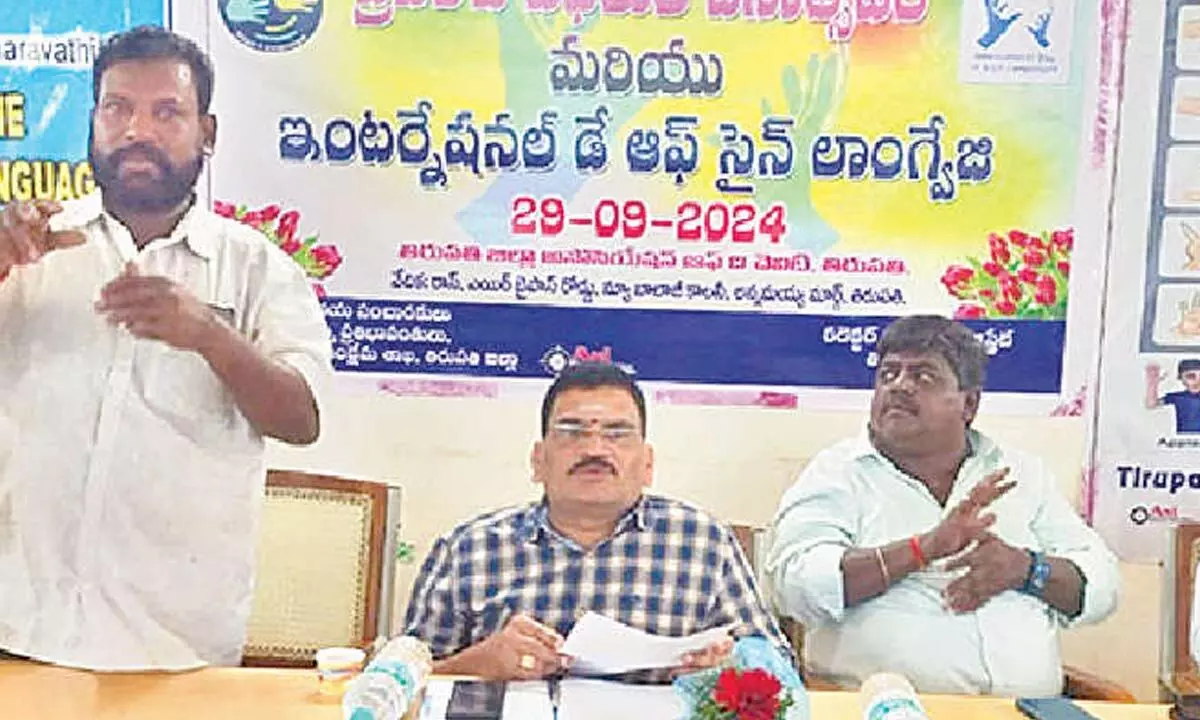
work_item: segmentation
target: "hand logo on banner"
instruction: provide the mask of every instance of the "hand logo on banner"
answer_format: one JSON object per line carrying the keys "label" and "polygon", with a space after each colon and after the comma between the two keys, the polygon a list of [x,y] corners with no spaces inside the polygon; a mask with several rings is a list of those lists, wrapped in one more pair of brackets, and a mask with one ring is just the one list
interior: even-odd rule
{"label": "hand logo on banner", "polygon": [[219,0],[218,4],[225,26],[238,41],[255,50],[265,52],[286,52],[304,43],[316,32],[320,23],[323,7],[323,0]]}
{"label": "hand logo on banner", "polygon": [[297,12],[313,12],[319,1],[320,0],[275,0],[275,6],[279,11],[292,13]]}
{"label": "hand logo on banner", "polygon": [[1008,0],[983,0],[987,19],[987,30],[975,41],[981,49],[989,49],[999,42],[1009,31],[1012,25],[1028,13],[1032,20],[1026,24],[1026,29],[1040,48],[1047,49],[1051,46],[1049,35],[1050,24],[1054,13],[1053,2],[1047,2],[1044,9],[1035,13],[1012,6]]}
{"label": "hand logo on banner", "polygon": [[267,17],[271,0],[230,0],[226,7],[226,17],[229,23],[263,23]]}

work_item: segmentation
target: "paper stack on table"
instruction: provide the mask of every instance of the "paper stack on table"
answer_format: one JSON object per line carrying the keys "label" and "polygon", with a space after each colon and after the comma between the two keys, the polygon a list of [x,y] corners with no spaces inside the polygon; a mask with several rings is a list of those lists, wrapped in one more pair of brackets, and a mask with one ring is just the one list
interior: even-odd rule
{"label": "paper stack on table", "polygon": [[[701,650],[728,637],[731,626],[720,627],[683,637],[673,637],[652,635],[593,612],[588,612],[578,620],[559,652],[572,656],[571,675],[613,675],[631,671],[679,666],[682,654]],[[608,720],[625,717],[643,720],[677,720],[686,714],[685,704],[671,685],[632,685],[596,679],[570,678],[561,681],[561,696],[558,720]],[[553,715],[546,681],[508,682],[502,720],[550,720]],[[443,720],[454,681],[435,678],[428,684],[420,720]]]}

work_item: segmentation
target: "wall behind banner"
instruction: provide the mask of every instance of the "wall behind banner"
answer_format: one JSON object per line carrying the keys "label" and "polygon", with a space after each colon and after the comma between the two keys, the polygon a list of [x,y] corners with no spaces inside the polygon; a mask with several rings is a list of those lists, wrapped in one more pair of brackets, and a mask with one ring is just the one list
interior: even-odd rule
{"label": "wall behind banner", "polygon": [[[538,489],[531,484],[528,456],[537,428],[538,401],[546,383],[527,379],[494,397],[422,397],[390,395],[366,384],[333,394],[324,409],[324,437],[313,447],[301,450],[273,445],[268,458],[272,466],[387,481],[404,488],[403,539],[414,545],[414,563],[397,567],[394,627],[399,628],[417,565],[435,536],[479,511],[536,498]],[[649,429],[658,457],[655,490],[709,507],[728,522],[766,524],[784,490],[811,457],[833,442],[861,431],[866,396],[860,394],[841,399],[833,391],[821,410],[813,410],[802,400],[798,408],[686,406],[651,399]],[[1124,683],[1145,700],[1154,699],[1158,651],[1157,633],[1145,631],[1145,619],[1159,616],[1159,586],[1156,567],[1124,565],[1125,593],[1117,616],[1104,625],[1066,634],[1065,661]],[[1082,417],[1047,417],[1044,405],[1036,414],[993,411],[1013,399],[993,397],[991,406],[986,398],[978,427],[1004,441],[1045,457],[1057,472],[1065,493],[1077,499],[1088,424]],[[242,23],[236,37],[199,2],[182,14],[178,25],[206,38],[228,58],[272,51],[270,43],[321,43],[321,37],[287,39],[254,34],[255,21]],[[1073,304],[1069,333],[1086,338],[1074,353],[1075,371],[1067,376],[1063,392],[1070,395],[1087,373],[1091,351],[1086,341],[1097,325],[1098,302]],[[237,84],[218,63],[216,112],[254,99],[227,93]],[[345,19],[351,12],[349,0],[326,0],[320,4],[325,18]],[[259,128],[261,144],[278,143],[278,136]],[[321,169],[327,192],[343,190]],[[217,160],[238,169],[217,143]],[[1098,253],[1092,260],[1097,278],[1101,269]],[[273,131],[275,117],[262,126]],[[209,8],[229,4],[210,0]],[[334,202],[321,211],[333,214]],[[372,199],[383,203],[385,192]]]}

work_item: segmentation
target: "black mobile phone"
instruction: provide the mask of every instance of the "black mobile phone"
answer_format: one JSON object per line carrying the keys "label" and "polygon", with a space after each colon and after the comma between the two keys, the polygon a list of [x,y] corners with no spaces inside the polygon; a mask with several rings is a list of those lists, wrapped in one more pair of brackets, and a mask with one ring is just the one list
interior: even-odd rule
{"label": "black mobile phone", "polygon": [[446,720],[500,720],[502,715],[506,686],[505,682],[477,681],[455,681],[446,713]]}
{"label": "black mobile phone", "polygon": [[1033,698],[1020,698],[1016,700],[1016,706],[1024,715],[1035,720],[1098,720],[1095,716],[1084,710],[1067,697],[1057,697]]}

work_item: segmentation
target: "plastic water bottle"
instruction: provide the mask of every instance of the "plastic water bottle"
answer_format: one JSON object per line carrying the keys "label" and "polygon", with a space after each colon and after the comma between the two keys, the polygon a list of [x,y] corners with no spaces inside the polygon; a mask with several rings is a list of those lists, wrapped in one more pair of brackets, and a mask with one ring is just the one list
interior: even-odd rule
{"label": "plastic water bottle", "polygon": [[880,673],[869,676],[860,689],[860,700],[863,711],[863,720],[928,720],[928,716],[919,701],[912,685],[903,676],[887,673]]}
{"label": "plastic water bottle", "polygon": [[380,650],[363,671],[350,685],[343,698],[343,717],[347,720],[401,720],[422,688],[431,671],[432,659],[429,648],[415,637],[401,636],[391,640]]}

